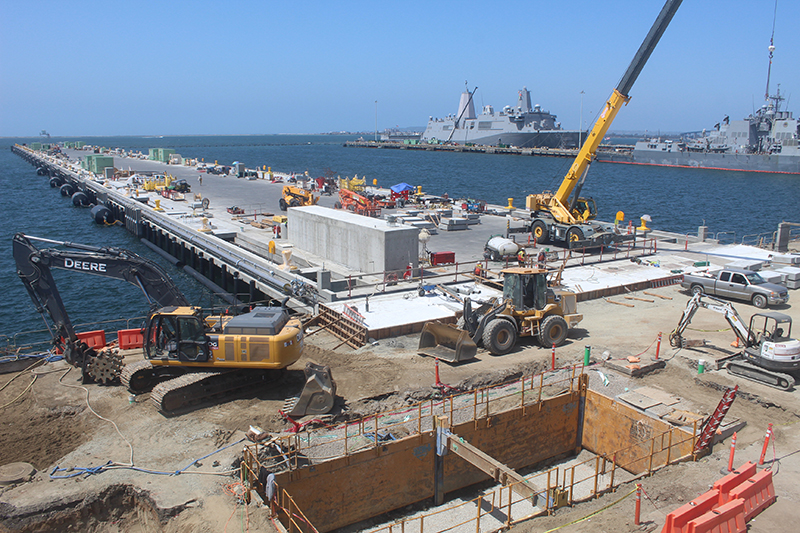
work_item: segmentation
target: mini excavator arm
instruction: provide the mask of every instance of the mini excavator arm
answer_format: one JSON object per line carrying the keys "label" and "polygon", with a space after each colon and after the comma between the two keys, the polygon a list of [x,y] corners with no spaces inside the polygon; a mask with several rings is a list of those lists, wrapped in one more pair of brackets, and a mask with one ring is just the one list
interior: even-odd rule
{"label": "mini excavator arm", "polygon": [[[747,347],[753,346],[756,342],[753,335],[745,324],[736,310],[730,303],[701,293],[693,296],[689,301],[686,308],[684,310],[678,325],[669,335],[670,343],[673,347],[678,347],[682,346],[682,334],[691,322],[694,315],[699,308],[705,308],[723,315],[739,339]],[[714,303],[703,302],[703,298],[711,299]]]}

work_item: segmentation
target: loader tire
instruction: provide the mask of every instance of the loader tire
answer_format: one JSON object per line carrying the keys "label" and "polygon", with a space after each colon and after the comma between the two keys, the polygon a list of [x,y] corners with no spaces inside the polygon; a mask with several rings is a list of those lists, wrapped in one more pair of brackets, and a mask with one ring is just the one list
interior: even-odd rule
{"label": "loader tire", "polygon": [[509,321],[502,319],[494,319],[489,323],[484,332],[482,338],[484,348],[494,355],[503,355],[509,352],[515,346],[517,338],[515,327]]}
{"label": "loader tire", "polygon": [[285,199],[283,198],[282,197],[279,201],[279,206],[281,211],[286,211],[288,207],[288,205]]}
{"label": "loader tire", "polygon": [[563,317],[556,315],[552,315],[544,318],[541,323],[540,328],[539,338],[541,346],[545,348],[549,348],[553,345],[560,346],[565,341],[568,331],[568,325]]}

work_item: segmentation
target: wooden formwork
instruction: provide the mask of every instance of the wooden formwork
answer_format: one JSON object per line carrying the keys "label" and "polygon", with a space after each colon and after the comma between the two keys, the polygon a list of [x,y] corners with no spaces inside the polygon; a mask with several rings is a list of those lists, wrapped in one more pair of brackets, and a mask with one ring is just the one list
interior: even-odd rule
{"label": "wooden formwork", "polygon": [[[597,455],[579,464],[550,468],[525,479],[544,497],[542,505],[528,512],[513,506],[530,499],[519,495],[512,481],[461,505],[478,510],[468,521],[476,532],[492,524],[492,516],[502,511],[505,528],[563,505],[569,505],[613,491],[622,483],[648,475],[667,465],[695,458],[691,452],[697,432],[678,428],[588,389],[588,380],[581,367],[574,367],[565,379],[545,381],[545,374],[521,378],[520,382],[425,401],[396,413],[387,413],[278,439],[284,471],[275,473],[270,504],[274,515],[292,532],[305,533],[326,532],[431,498],[434,494],[435,419],[446,419],[455,433],[481,451],[514,470],[568,457],[585,448]],[[455,454],[444,458],[444,492],[453,492],[490,478]],[[264,468],[258,458],[266,446],[254,444],[246,446],[242,467],[244,485],[264,498],[267,490],[261,475]],[[443,511],[439,509],[404,519],[373,531],[434,533],[443,530],[431,516]],[[327,451],[331,445],[341,447],[343,454],[316,457],[315,447]],[[375,436],[395,431],[403,425],[400,439],[380,441]],[[564,391],[550,397],[542,396],[553,390]],[[316,431],[326,431],[324,438],[317,438]]]}
{"label": "wooden formwork", "polygon": [[351,319],[343,314],[328,307],[323,304],[319,304],[319,324],[346,344],[356,349],[366,345],[369,337],[369,332],[366,326]]}

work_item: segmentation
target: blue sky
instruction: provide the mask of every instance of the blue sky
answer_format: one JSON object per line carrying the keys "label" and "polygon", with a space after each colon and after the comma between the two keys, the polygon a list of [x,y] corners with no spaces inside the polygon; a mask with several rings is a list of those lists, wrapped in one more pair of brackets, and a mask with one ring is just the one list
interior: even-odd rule
{"label": "blue sky", "polygon": [[[255,134],[374,130],[377,109],[378,128],[424,125],[429,117],[454,113],[465,81],[478,88],[476,105],[491,104],[497,109],[515,103],[518,89],[527,85],[534,101],[557,115],[565,128],[579,127],[583,92],[583,123],[590,125],[622,75],[663,5],[663,0],[463,1],[392,2],[236,1],[41,1],[0,0],[0,136],[34,136],[43,128],[58,136],[106,135]],[[632,100],[613,123],[612,130],[689,131],[710,128],[726,114],[738,120],[763,103],[775,0],[685,0],[631,91]],[[779,0],[771,89],[780,83],[790,108],[800,112],[800,31],[800,1]]]}

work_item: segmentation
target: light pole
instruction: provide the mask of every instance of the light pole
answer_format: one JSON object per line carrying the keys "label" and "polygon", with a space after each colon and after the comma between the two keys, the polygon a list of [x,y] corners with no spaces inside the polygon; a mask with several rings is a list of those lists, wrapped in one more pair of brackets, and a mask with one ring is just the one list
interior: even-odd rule
{"label": "light pole", "polygon": [[583,125],[582,116],[583,100],[584,92],[583,89],[580,93],[581,97],[580,114],[579,135],[579,148],[581,147],[582,143],[582,129]]}
{"label": "light pole", "polygon": [[378,105],[377,107],[378,102],[379,101],[375,100],[375,142],[377,142],[378,125]]}

